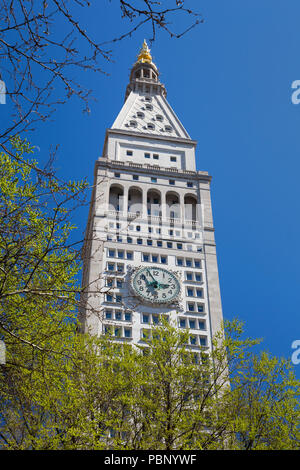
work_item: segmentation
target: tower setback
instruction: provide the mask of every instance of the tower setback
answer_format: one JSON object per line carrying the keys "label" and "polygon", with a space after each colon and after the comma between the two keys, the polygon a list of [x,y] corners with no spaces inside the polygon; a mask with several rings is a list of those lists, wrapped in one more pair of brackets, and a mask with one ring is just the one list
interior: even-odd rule
{"label": "tower setback", "polygon": [[197,355],[201,348],[210,349],[213,336],[221,326],[222,312],[210,194],[211,177],[204,171],[196,171],[195,153],[197,142],[191,139],[166,99],[166,89],[159,79],[159,73],[145,40],[143,46],[132,68],[123,106],[111,128],[107,130],[102,155],[95,163],[94,185],[83,252],[84,267],[83,272],[82,323],[84,331],[96,335],[110,332],[117,341],[142,344],[149,335],[153,324],[160,323],[163,316],[178,327],[189,329],[189,343],[187,347]]}

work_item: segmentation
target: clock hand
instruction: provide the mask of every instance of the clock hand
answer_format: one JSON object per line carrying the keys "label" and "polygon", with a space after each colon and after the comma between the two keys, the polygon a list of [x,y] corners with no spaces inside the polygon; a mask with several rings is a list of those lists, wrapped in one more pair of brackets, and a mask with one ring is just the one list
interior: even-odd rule
{"label": "clock hand", "polygon": [[170,287],[170,285],[168,284],[159,284],[159,288],[160,288],[164,289]]}
{"label": "clock hand", "polygon": [[152,278],[154,282],[157,282],[154,278],[150,271],[148,270],[150,269],[145,270],[149,273]]}
{"label": "clock hand", "polygon": [[153,280],[154,281],[150,283],[149,282],[148,287],[149,285],[154,287],[155,288],[159,288],[160,284],[159,283],[153,276],[149,270],[147,268],[147,272],[149,273]]}

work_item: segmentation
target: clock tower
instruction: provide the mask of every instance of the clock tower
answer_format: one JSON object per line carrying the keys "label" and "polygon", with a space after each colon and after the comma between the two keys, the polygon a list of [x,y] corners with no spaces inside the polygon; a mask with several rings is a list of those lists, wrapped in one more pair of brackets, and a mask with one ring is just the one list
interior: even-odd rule
{"label": "clock tower", "polygon": [[97,335],[110,332],[117,341],[141,344],[150,333],[151,326],[160,323],[163,316],[180,329],[189,329],[189,343],[187,347],[197,354],[201,348],[210,349],[213,336],[221,326],[222,312],[210,194],[211,178],[207,172],[196,170],[195,154],[197,142],[192,140],[166,99],[166,89],[159,79],[159,73],[145,40],[142,48],[132,68],[123,106],[112,127],[107,130],[102,155],[96,162],[93,190],[83,252],[84,267],[83,271],[82,322],[84,331]]}

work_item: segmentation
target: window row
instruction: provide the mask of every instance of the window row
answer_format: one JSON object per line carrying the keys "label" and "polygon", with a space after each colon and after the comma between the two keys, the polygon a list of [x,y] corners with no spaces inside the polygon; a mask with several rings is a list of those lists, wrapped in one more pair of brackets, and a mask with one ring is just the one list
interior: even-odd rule
{"label": "window row", "polygon": [[[156,153],[152,153],[146,152],[144,154],[144,158],[147,159],[151,159],[151,158],[155,160],[159,160],[160,155]],[[134,154],[133,150],[127,150],[126,152],[126,156],[133,157],[134,155]],[[177,162],[177,158],[179,157],[171,155],[170,157],[169,155],[170,162]],[[164,155],[163,159],[165,157]],[[193,184],[192,182],[191,184]]]}
{"label": "window row", "polygon": [[116,263],[108,262],[106,266],[106,270],[110,272],[124,273],[124,264],[118,263]]}
{"label": "window row", "polygon": [[122,289],[124,285],[124,283],[123,279],[118,278],[114,277],[110,278],[109,276],[105,281],[105,286],[111,288],[115,288]]}
{"label": "window row", "polygon": [[196,288],[191,286],[187,286],[189,287],[186,287],[186,294],[188,297],[192,297],[203,298],[203,289]]}
{"label": "window row", "polygon": [[120,250],[118,248],[118,250],[111,248],[110,247],[107,251],[107,256],[109,257],[122,259],[133,260],[133,253],[132,251]]}
{"label": "window row", "polygon": [[197,329],[202,330],[206,330],[206,321],[201,319],[190,318],[186,318],[182,317],[178,319],[178,326],[181,328]]}
{"label": "window row", "polygon": [[147,253],[142,253],[142,259],[144,262],[159,263],[164,264],[168,264],[168,257],[164,255],[151,254]]}
{"label": "window row", "polygon": [[200,313],[204,313],[205,311],[204,304],[195,302],[187,302],[187,306],[186,310],[189,312]]}
{"label": "window row", "polygon": [[181,258],[177,257],[176,260],[176,262],[177,266],[195,268],[200,268],[201,270],[201,260],[194,259],[190,258]]}
{"label": "window row", "polygon": [[169,320],[169,316],[165,314],[156,314],[146,313],[142,313],[141,316],[141,323],[148,324],[156,325],[161,323],[162,318],[163,319],[168,322]]}
{"label": "window row", "polygon": [[[187,344],[191,346],[202,347],[207,347],[208,345],[207,337],[199,335],[194,334],[189,336],[188,342]],[[153,338],[156,333],[153,330],[144,328],[142,329],[141,330],[141,339],[144,340],[149,340]]]}
{"label": "window row", "polygon": [[207,341],[207,337],[206,336],[194,335],[190,335],[189,339],[189,343],[188,344],[192,346],[203,347],[207,347],[208,343]]}
{"label": "window row", "polygon": [[190,272],[186,271],[185,274],[185,280],[191,282],[202,282],[202,273],[198,272]]}
{"label": "window row", "polygon": [[132,328],[123,326],[116,326],[105,324],[103,326],[103,333],[118,338],[127,338],[131,339],[132,337]]}
{"label": "window row", "polygon": [[123,296],[121,294],[117,293],[118,294],[112,293],[106,293],[105,296],[105,302],[109,303],[113,303],[122,304],[123,300]]}
{"label": "window row", "polygon": [[104,314],[104,318],[107,320],[124,321],[128,322],[132,322],[132,314],[129,312],[128,312],[121,310],[105,309]]}
{"label": "window row", "polygon": [[[174,179],[170,179],[169,181],[169,185],[175,186],[176,185],[176,181]],[[114,172],[114,177],[117,178],[121,178],[121,173],[117,172]],[[193,182],[187,182],[187,187],[189,188],[193,188],[194,186]],[[158,182],[157,181],[157,178],[155,177],[150,177],[149,180],[154,183]],[[139,179],[139,175],[133,174],[135,175],[132,175],[133,180],[138,181]],[[153,158],[154,160],[158,160],[159,159],[159,155],[157,154],[153,154]],[[144,156],[146,157],[144,158],[150,158],[150,155],[151,154],[146,154],[144,155],[149,155],[149,157]],[[173,158],[175,158],[174,156]]]}
{"label": "window row", "polygon": [[[203,249],[202,246],[196,245],[198,246],[188,244],[171,242],[172,241],[153,240],[152,238],[148,238],[144,239],[140,238],[133,239],[132,237],[125,237],[117,236],[116,241],[120,243],[124,242],[130,244],[135,243],[139,245],[143,245],[152,246],[162,247],[170,249],[192,251],[202,252]],[[133,260],[133,253],[128,251],[122,255],[122,250],[117,250],[121,254],[117,253],[113,255],[108,254],[109,257],[116,257],[120,259],[124,259]],[[113,235],[107,235],[107,241],[113,241]],[[149,233],[154,233],[152,227],[148,227]],[[142,226],[136,226],[136,231],[140,231]],[[186,266],[183,264],[179,264],[182,262],[179,260],[177,264],[179,266]]]}

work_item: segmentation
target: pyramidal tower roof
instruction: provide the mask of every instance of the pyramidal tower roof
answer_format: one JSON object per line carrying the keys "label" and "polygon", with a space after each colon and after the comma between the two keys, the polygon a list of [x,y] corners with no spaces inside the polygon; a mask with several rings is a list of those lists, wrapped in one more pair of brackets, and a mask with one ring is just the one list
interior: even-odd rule
{"label": "pyramidal tower roof", "polygon": [[190,137],[166,99],[166,90],[164,85],[160,82],[158,69],[154,63],[151,52],[145,39],[139,52],[136,61],[133,65],[130,74],[129,84],[127,85],[124,104],[111,129],[126,130],[149,135],[156,135],[186,139],[190,139]]}

